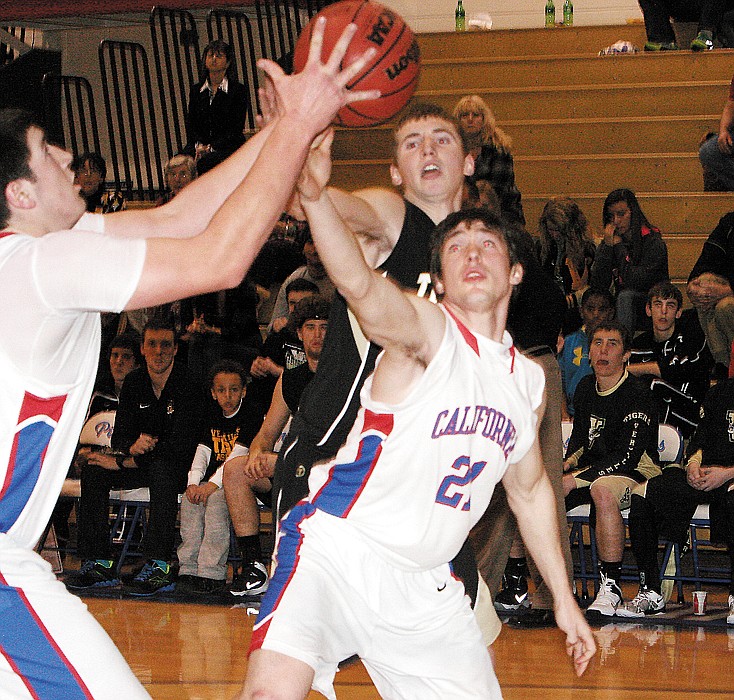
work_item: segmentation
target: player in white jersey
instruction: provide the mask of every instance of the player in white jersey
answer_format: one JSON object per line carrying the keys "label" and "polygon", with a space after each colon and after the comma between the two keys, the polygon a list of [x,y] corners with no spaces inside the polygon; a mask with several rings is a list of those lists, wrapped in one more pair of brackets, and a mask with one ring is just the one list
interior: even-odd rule
{"label": "player in white jersey", "polygon": [[567,634],[567,649],[580,675],[596,650],[593,637],[572,595],[563,564],[553,493],[540,460],[536,424],[542,412],[543,379],[538,367],[516,353],[504,326],[512,290],[523,279],[511,233],[485,209],[453,213],[435,230],[431,264],[434,289],[443,299],[441,306],[407,293],[370,269],[324,188],[330,173],[329,150],[333,132],[314,150],[298,187],[318,251],[334,283],[355,314],[366,336],[384,348],[374,373],[364,387],[361,412],[345,445],[332,463],[312,470],[309,495],[281,521],[274,574],[254,629],[248,673],[240,698],[305,698],[311,687],[334,699],[333,678],[339,659],[359,653],[382,698],[498,698],[502,694],[462,585],[451,576],[449,562],[488,503],[496,481],[502,480],[525,541],[554,596],[557,623]]}
{"label": "player in white jersey", "polygon": [[68,594],[33,548],[50,517],[78,439],[95,376],[100,345],[100,311],[135,309],[237,285],[283,211],[312,140],[344,104],[376,93],[350,93],[345,87],[368,55],[342,72],[338,66],[356,27],[346,30],[326,63],[320,61],[324,22],[316,27],[307,67],[297,76],[288,77],[271,61],[261,63],[273,82],[279,110],[277,119],[222,165],[195,182],[163,208],[104,216],[87,215],[70,167],[71,155],[47,142],[43,131],[27,113],[11,110],[0,112],[0,312],[3,330],[0,346],[0,596],[4,618],[0,630],[0,696],[5,700],[20,698],[59,700],[149,697],[110,640],[77,598]]}

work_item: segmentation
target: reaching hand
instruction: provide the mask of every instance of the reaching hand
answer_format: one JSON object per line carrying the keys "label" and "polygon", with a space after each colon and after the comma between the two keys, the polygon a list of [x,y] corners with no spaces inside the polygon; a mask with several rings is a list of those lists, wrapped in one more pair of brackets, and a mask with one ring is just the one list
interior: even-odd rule
{"label": "reaching hand", "polygon": [[327,61],[323,64],[321,57],[326,19],[320,16],[314,26],[306,65],[300,73],[289,76],[274,62],[266,59],[259,59],[258,65],[267,75],[272,82],[277,112],[281,117],[289,116],[301,127],[306,129],[312,138],[325,129],[331,122],[338,111],[347,104],[364,99],[377,99],[380,95],[379,90],[361,91],[349,91],[346,86],[362,69],[375,52],[371,47],[346,68],[340,70],[342,60],[357,28],[354,24],[348,25],[341,35]]}
{"label": "reaching hand", "polygon": [[555,614],[557,626],[566,633],[566,648],[568,656],[572,658],[576,674],[580,677],[585,671],[591,659],[596,652],[596,646],[593,634],[583,615],[574,600],[569,596],[569,602],[562,606],[556,606]]}
{"label": "reaching hand", "polygon": [[331,147],[334,136],[334,128],[330,128],[315,138],[297,184],[298,191],[302,201],[317,201],[329,181],[331,173]]}

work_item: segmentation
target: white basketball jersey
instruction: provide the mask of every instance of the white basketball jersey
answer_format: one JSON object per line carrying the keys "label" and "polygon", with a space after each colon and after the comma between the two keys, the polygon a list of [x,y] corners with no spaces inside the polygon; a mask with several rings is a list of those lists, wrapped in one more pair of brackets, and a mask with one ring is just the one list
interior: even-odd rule
{"label": "white basketball jersey", "polygon": [[0,234],[0,316],[3,332],[0,336],[0,503],[0,543],[6,533],[18,545],[33,548],[50,517],[75,450],[93,386],[100,351],[100,323],[98,310],[119,311],[124,307],[138,284],[145,255],[145,241],[115,239],[100,235],[103,229],[102,217],[87,214],[78,225],[81,230],[59,232],[36,238],[21,234]]}
{"label": "white basketball jersey", "polygon": [[507,332],[501,344],[471,332],[442,307],[447,317],[445,334],[439,350],[407,398],[392,407],[371,399],[372,378],[368,379],[362,391],[362,408],[347,440],[333,461],[311,468],[309,499],[318,509],[347,520],[379,550],[382,555],[404,569],[427,569],[449,561],[457,554],[469,532],[488,506],[495,485],[502,477],[509,464],[520,461],[535,440],[537,428],[536,409],[543,403],[544,377],[541,367],[517,353]]}

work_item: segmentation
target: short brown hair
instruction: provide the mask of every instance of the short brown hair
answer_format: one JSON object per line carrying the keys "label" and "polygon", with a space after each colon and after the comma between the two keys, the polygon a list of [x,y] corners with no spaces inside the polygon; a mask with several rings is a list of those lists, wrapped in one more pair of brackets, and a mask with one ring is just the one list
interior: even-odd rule
{"label": "short brown hair", "polygon": [[470,151],[462,129],[458,120],[450,113],[438,104],[432,103],[422,103],[418,102],[410,105],[402,114],[395,126],[393,133],[395,141],[395,149],[398,146],[397,135],[401,128],[406,124],[413,121],[418,121],[432,117],[440,119],[450,124],[455,130],[460,141],[464,155]]}

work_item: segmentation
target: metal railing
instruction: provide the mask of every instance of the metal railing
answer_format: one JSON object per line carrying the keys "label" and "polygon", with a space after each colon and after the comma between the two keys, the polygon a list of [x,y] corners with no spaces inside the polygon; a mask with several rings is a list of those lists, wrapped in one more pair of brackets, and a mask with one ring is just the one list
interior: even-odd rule
{"label": "metal railing", "polygon": [[100,153],[101,147],[93,91],[90,83],[85,77],[58,75],[48,73],[43,77],[42,86],[43,114],[46,125],[53,125],[57,128],[51,127],[52,131],[57,134],[62,146],[70,150],[76,155],[86,152],[93,151]]}
{"label": "metal railing", "polygon": [[155,199],[164,185],[158,124],[148,59],[143,47],[138,43],[103,40],[99,47],[99,59],[115,186],[123,190],[128,198]]}

